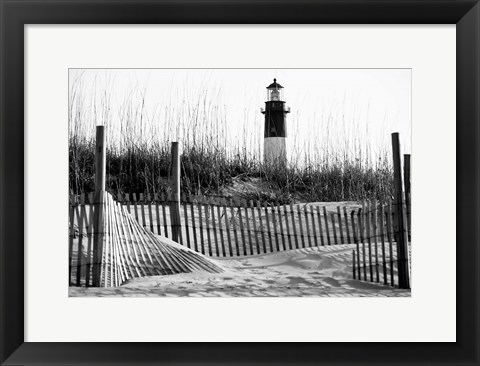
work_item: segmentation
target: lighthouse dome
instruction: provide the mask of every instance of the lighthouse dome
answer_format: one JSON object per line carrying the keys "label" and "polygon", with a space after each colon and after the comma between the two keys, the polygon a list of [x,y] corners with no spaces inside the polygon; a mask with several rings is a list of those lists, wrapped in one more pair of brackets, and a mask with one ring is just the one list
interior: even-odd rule
{"label": "lighthouse dome", "polygon": [[267,87],[267,89],[283,89],[283,88],[278,82],[277,84],[276,78],[273,78],[274,82]]}

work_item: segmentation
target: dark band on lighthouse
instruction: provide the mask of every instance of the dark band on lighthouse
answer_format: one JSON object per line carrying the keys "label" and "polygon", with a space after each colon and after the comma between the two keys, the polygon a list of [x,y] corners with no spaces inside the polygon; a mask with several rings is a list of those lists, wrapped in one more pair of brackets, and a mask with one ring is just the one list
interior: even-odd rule
{"label": "dark band on lighthouse", "polygon": [[283,87],[274,79],[273,83],[267,87],[267,99],[265,103],[265,109],[262,109],[262,113],[265,115],[264,142],[264,161],[271,163],[286,163],[286,139],[287,135],[286,120],[286,114],[290,112],[290,109],[285,106]]}
{"label": "dark band on lighthouse", "polygon": [[265,138],[272,137],[287,137],[286,124],[286,114],[291,111],[285,106],[285,102],[283,99],[283,88],[274,78],[274,82],[267,87],[267,100],[265,103],[265,108],[262,112],[265,116],[265,125],[264,136]]}

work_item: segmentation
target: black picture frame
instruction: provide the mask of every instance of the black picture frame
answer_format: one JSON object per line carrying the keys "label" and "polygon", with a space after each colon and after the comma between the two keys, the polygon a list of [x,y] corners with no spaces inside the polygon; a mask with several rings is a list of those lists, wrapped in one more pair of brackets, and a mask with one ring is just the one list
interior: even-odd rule
{"label": "black picture frame", "polygon": [[[96,364],[180,364],[184,365],[205,364],[249,364],[388,365],[435,365],[479,365],[479,228],[479,130],[480,6],[477,0],[344,0],[340,1],[316,0],[276,0],[272,1],[234,0],[217,1],[211,0],[146,1],[88,0],[23,1],[0,0],[1,26],[1,113],[0,136],[1,141],[0,178],[0,282],[0,361],[2,365],[57,364],[81,365]],[[292,343],[284,344],[260,343],[24,343],[24,179],[24,75],[24,24],[156,24],[160,23],[226,24],[230,23],[265,24],[321,23],[330,24],[456,24],[457,98],[456,128],[457,238],[457,343]]]}

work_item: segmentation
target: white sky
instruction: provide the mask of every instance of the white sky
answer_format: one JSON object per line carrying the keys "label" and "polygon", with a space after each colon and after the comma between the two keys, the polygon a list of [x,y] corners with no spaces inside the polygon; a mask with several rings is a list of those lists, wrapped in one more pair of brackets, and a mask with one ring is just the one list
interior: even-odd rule
{"label": "white sky", "polygon": [[[245,148],[260,154],[263,147],[263,126],[264,116],[259,112],[266,99],[266,88],[275,78],[284,88],[284,98],[291,111],[287,118],[287,145],[290,153],[308,154],[312,157],[329,152],[347,150],[354,155],[354,151],[370,149],[373,158],[381,149],[391,152],[390,141],[392,132],[400,132],[403,153],[411,153],[411,69],[109,69],[105,70],[93,69],[80,70],[72,68],[69,75],[70,86],[69,99],[75,116],[75,107],[80,113],[83,125],[107,124],[111,140],[120,135],[122,120],[143,129],[135,131],[146,141],[157,139],[164,141],[186,140],[205,134],[220,136],[222,144],[229,148]],[[191,125],[196,116],[200,127],[187,133],[184,127]],[[133,109],[129,112],[125,106],[130,103]],[[87,129],[94,135],[94,127]],[[71,104],[74,93],[76,102]],[[82,101],[82,107],[78,107],[78,101]]]}

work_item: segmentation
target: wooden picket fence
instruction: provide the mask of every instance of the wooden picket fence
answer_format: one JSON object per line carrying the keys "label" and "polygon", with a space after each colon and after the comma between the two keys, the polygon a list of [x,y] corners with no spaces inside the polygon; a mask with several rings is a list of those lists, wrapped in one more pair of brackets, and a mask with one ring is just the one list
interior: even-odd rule
{"label": "wooden picket fence", "polygon": [[[356,224],[355,229],[357,233],[356,249],[352,251],[352,260],[353,264],[352,271],[353,278],[356,279],[371,282],[382,283],[386,285],[395,286],[399,285],[398,276],[398,260],[399,256],[397,244],[397,238],[399,234],[396,213],[393,203],[378,203],[374,200],[365,204],[357,212]],[[410,247],[409,254],[408,262],[410,262]]]}
{"label": "wooden picket fence", "polygon": [[[178,243],[208,256],[219,257],[227,257],[253,255],[317,246],[353,243],[357,240],[355,230],[356,211],[350,206],[342,206],[307,204],[271,205],[264,203],[215,197],[196,196],[182,197],[180,204],[181,209],[180,222],[176,223],[172,220],[171,209],[172,201],[170,196],[145,194],[117,195],[116,201],[122,204],[131,215],[145,228],[156,234],[171,238],[174,230],[178,230]],[[88,204],[88,198],[93,199],[91,194],[86,197]],[[75,209],[72,214],[79,216]]]}

